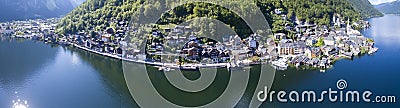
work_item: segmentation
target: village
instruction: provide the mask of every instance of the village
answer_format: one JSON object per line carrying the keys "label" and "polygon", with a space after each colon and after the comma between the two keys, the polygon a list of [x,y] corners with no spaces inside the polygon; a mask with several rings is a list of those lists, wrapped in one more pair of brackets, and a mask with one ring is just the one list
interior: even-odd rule
{"label": "village", "polygon": [[[97,32],[89,35],[89,32],[80,32],[76,34],[70,35],[60,35],[55,32],[57,22],[61,19],[57,18],[44,19],[46,20],[41,19],[21,21],[14,21],[10,22],[0,23],[0,32],[3,37],[18,38],[26,38],[34,40],[42,41],[46,43],[56,44],[66,46],[72,45],[78,47],[83,48],[87,48],[87,50],[91,50],[103,53],[115,54],[121,56],[122,54],[122,50],[120,47],[120,42],[122,42],[125,31],[111,29],[107,29],[101,32]],[[124,25],[121,21],[120,25]]]}
{"label": "village", "polygon": [[[108,28],[99,32],[89,31],[91,32],[81,32],[71,35],[61,35],[55,33],[56,23],[61,19],[53,18],[44,20],[40,19],[34,20],[5,22],[0,24],[0,32],[3,37],[20,38],[27,38],[65,46],[72,46],[105,56],[131,61],[164,66],[166,63],[162,63],[161,56],[165,55],[174,56],[169,62],[170,67],[177,67],[181,68],[186,65],[189,69],[197,69],[200,67],[209,67],[214,66],[231,68],[246,65],[264,63],[270,63],[279,70],[286,70],[289,66],[296,67],[310,67],[316,69],[326,69],[332,66],[334,62],[340,59],[345,58],[351,59],[355,56],[360,56],[366,54],[372,54],[378,50],[374,45],[374,40],[364,37],[358,30],[354,30],[349,21],[334,16],[333,21],[334,28],[330,28],[326,26],[320,26],[312,24],[302,24],[287,28],[297,32],[294,36],[290,37],[284,33],[275,33],[266,40],[260,41],[261,36],[257,34],[253,34],[243,39],[239,36],[224,36],[222,42],[219,42],[210,38],[205,38],[200,36],[190,35],[189,36],[179,35],[188,32],[193,32],[189,26],[180,26],[178,25],[173,28],[165,28],[162,30],[155,29],[151,34],[154,38],[150,43],[148,42],[145,53],[138,49],[128,49],[130,42],[126,42],[125,38],[129,29],[127,22],[118,22],[116,29]],[[184,44],[183,47],[175,49],[169,53],[164,53],[166,43],[170,45],[177,44]]]}

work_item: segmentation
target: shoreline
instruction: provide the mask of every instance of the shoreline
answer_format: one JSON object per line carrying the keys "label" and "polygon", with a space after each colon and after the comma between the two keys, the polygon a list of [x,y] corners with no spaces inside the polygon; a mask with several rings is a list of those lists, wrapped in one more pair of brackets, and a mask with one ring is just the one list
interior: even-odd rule
{"label": "shoreline", "polygon": [[[334,63],[336,61],[343,59],[343,57],[352,59],[352,57],[368,53],[369,55],[374,53],[379,49],[374,47],[374,40],[365,37],[358,30],[352,29],[348,21],[347,27],[335,28],[336,29],[325,28],[325,30],[317,30],[318,26],[314,24],[313,28],[308,28],[304,31],[316,29],[315,31],[302,34],[299,34],[302,39],[287,39],[274,34],[267,46],[272,45],[271,49],[264,46],[264,52],[261,56],[262,47],[257,48],[257,44],[247,44],[252,46],[254,52],[259,51],[260,55],[253,59],[245,57],[253,57],[254,54],[242,54],[245,56],[242,60],[227,61],[207,62],[203,63],[199,62],[191,63],[178,62],[164,63],[156,57],[154,58],[148,59],[146,54],[137,52],[135,55],[124,55],[123,45],[127,46],[120,41],[125,41],[120,38],[114,41],[115,37],[110,37],[111,34],[105,33],[105,36],[100,39],[97,37],[92,37],[84,33],[80,34],[64,36],[56,33],[52,34],[40,33],[25,34],[18,31],[14,33],[9,31],[9,35],[0,36],[12,39],[28,39],[56,45],[67,46],[71,46],[92,53],[111,58],[134,63],[145,64],[164,67],[168,68],[196,70],[200,68],[212,68],[227,67],[228,69],[238,67],[243,67],[249,65],[261,64],[266,63],[270,64],[278,70],[285,70],[289,67],[310,67],[318,69],[326,69],[331,67]],[[237,39],[231,35],[230,40],[227,44],[231,44],[236,41],[247,41],[249,43],[258,41],[254,38],[258,35],[252,35],[254,39],[242,39],[237,36]],[[157,48],[160,47],[162,52],[164,46],[156,45],[162,43],[156,43],[150,47],[153,47],[153,51],[157,52]],[[162,35],[159,31],[152,36]],[[232,60],[232,56],[227,56],[228,60]],[[365,20],[362,24],[369,24]],[[174,29],[180,30],[180,26]],[[192,50],[187,47],[187,51]],[[28,30],[24,32],[33,32]],[[236,57],[240,57],[238,53]],[[270,50],[267,54],[266,52]]]}
{"label": "shoreline", "polygon": [[1,35],[0,38],[3,39],[19,39],[36,41],[45,43],[46,44],[52,44],[57,45],[70,47],[89,52],[89,53],[96,54],[100,56],[107,57],[113,59],[121,60],[123,62],[135,63],[149,65],[163,67],[174,69],[193,70],[197,70],[201,68],[224,68],[228,67],[229,63],[224,63],[206,64],[189,64],[179,65],[172,63],[153,62],[149,62],[142,60],[136,60],[132,59],[124,58],[118,55],[108,53],[100,52],[93,50],[77,44],[69,42],[63,44],[57,43],[46,42],[42,40],[36,40],[31,38],[25,37],[17,37],[5,36]]}
{"label": "shoreline", "polygon": [[220,68],[227,67],[228,63],[224,63],[208,64],[191,64],[179,65],[171,63],[153,62],[148,62],[141,60],[135,60],[121,57],[117,55],[106,53],[104,53],[92,50],[88,48],[75,44],[73,44],[69,43],[69,44],[78,49],[79,49],[90,52],[91,53],[98,54],[98,55],[111,58],[116,59],[133,63],[145,64],[147,65],[160,66],[175,69],[190,69],[188,70],[203,68]]}
{"label": "shoreline", "polygon": [[[10,37],[1,35],[0,37],[2,40],[5,39],[18,39],[31,40],[40,42],[44,42],[46,44],[52,44],[74,48],[81,50],[86,51],[90,53],[99,55],[100,56],[107,57],[113,59],[121,60],[122,62],[135,63],[154,66],[154,67],[158,67],[160,69],[169,71],[169,69],[173,69],[192,70],[197,70],[201,68],[227,68],[229,69],[240,68],[244,66],[234,67],[230,67],[230,63],[226,63],[206,64],[189,64],[179,65],[172,63],[153,62],[149,62],[142,60],[136,60],[132,59],[124,58],[118,55],[101,52],[96,51],[76,44],[74,43],[67,42],[66,44],[55,43],[51,43],[40,40],[35,40],[31,38],[14,37]],[[352,59],[352,57],[343,56],[339,56],[333,60],[331,65],[327,66],[329,67],[322,68],[318,66],[317,67],[313,66],[304,65],[296,66],[295,64],[287,63],[289,65],[286,67],[284,67],[283,71],[284,71],[290,68],[299,69],[319,70],[322,72],[331,68],[332,68],[335,63],[336,62],[340,60],[347,59]],[[280,70],[283,68],[275,66],[272,62],[267,64],[271,64],[271,66],[275,67],[276,70]],[[255,65],[249,62],[249,65],[243,65],[246,66]],[[360,56],[367,55],[371,55],[366,53],[367,54],[359,55]],[[256,63],[259,64],[263,64],[261,63]]]}

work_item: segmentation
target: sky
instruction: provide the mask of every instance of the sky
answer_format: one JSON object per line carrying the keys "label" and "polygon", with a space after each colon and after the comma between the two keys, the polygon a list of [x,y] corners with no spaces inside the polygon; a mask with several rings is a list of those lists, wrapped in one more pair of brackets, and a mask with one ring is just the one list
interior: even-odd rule
{"label": "sky", "polygon": [[87,0],[70,0],[71,4],[75,7],[76,7],[85,1]]}
{"label": "sky", "polygon": [[368,0],[372,3],[371,4],[375,5],[388,2],[397,1],[395,0]]}

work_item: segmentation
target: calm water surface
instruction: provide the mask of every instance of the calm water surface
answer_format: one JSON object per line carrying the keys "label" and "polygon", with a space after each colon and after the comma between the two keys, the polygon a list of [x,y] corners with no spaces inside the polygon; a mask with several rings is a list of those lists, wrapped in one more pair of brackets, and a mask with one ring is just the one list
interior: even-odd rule
{"label": "calm water surface", "polygon": [[125,84],[120,61],[91,54],[81,50],[64,48],[59,46],[53,46],[39,42],[27,40],[1,40],[0,45],[0,108],[8,108],[12,107],[13,102],[20,100],[23,104],[25,100],[31,108],[105,108],[134,107],[134,103]]}
{"label": "calm water surface", "polygon": [[[108,108],[131,107],[138,107],[130,95],[125,82],[122,70],[122,62],[118,60],[103,57],[80,50],[72,48],[66,48],[59,46],[53,46],[39,42],[24,40],[12,40],[0,40],[0,108],[7,108],[12,107],[13,102],[20,100],[23,104],[25,100],[29,106],[33,108]],[[272,89],[275,90],[296,90],[300,91],[307,90],[312,90],[321,91],[330,88],[336,88],[336,82],[340,79],[344,79],[347,81],[349,90],[369,90],[378,95],[394,95],[400,98],[400,75],[399,71],[400,61],[400,16],[388,15],[384,17],[369,19],[373,27],[362,32],[366,36],[375,39],[376,45],[380,50],[375,54],[371,56],[367,55],[361,57],[357,57],[352,60],[341,60],[336,63],[332,69],[328,70],[324,73],[317,71],[290,69],[286,71],[277,71]],[[274,103],[264,103],[261,107],[308,107],[312,106],[317,107],[352,107],[400,107],[399,103],[373,103],[363,104],[351,103],[347,104],[326,102],[322,103],[299,103],[285,104],[273,102]],[[187,104],[196,104],[183,100],[174,100],[184,105]],[[186,73],[187,77],[197,78],[199,74]],[[225,87],[225,83],[217,83],[216,89]],[[209,100],[208,96],[200,96],[199,99]],[[166,80],[160,80],[153,83],[163,84]],[[168,94],[167,97],[174,97],[180,94]],[[245,104],[247,100],[242,100],[238,105]],[[219,74],[225,74],[228,73],[224,71]],[[222,92],[215,92],[216,96]],[[154,77],[161,77],[155,74]],[[218,79],[223,81],[227,79]]]}

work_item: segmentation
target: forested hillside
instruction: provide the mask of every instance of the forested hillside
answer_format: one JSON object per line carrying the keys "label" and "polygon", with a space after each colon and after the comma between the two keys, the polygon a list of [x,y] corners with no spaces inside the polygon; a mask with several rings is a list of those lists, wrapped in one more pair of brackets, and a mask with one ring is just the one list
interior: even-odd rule
{"label": "forested hillside", "polygon": [[379,17],[383,16],[383,14],[376,9],[368,0],[348,0],[353,6],[357,11],[361,12],[362,17],[364,18]]}
{"label": "forested hillside", "polygon": [[400,0],[395,1],[393,2],[380,4],[375,6],[377,9],[383,13],[388,14],[400,14]]}
{"label": "forested hillside", "polygon": [[[149,14],[151,9],[157,9],[162,5],[171,6],[176,5],[175,0],[87,0],[87,1],[75,9],[59,22],[57,32],[64,34],[73,34],[82,31],[102,31],[107,28],[115,28],[118,22],[129,22],[132,17],[136,14]],[[294,23],[297,19],[302,22],[323,25],[330,25],[332,21],[331,21],[334,14],[339,14],[346,19],[348,18],[352,21],[357,21],[362,18],[361,14],[355,10],[347,0],[271,0],[254,0],[254,1],[265,16],[269,23],[273,28],[275,32],[286,32],[282,29],[287,25],[294,25]],[[244,28],[237,25],[238,21],[236,16],[226,9],[213,5],[201,3],[194,3],[190,4],[186,4],[177,8],[170,12],[169,16],[164,16],[160,23],[178,23],[195,17],[202,16],[223,20],[227,22],[232,22],[236,24],[235,29]],[[279,15],[273,12],[277,9],[283,12]],[[287,15],[287,19],[282,19],[281,15]]]}

